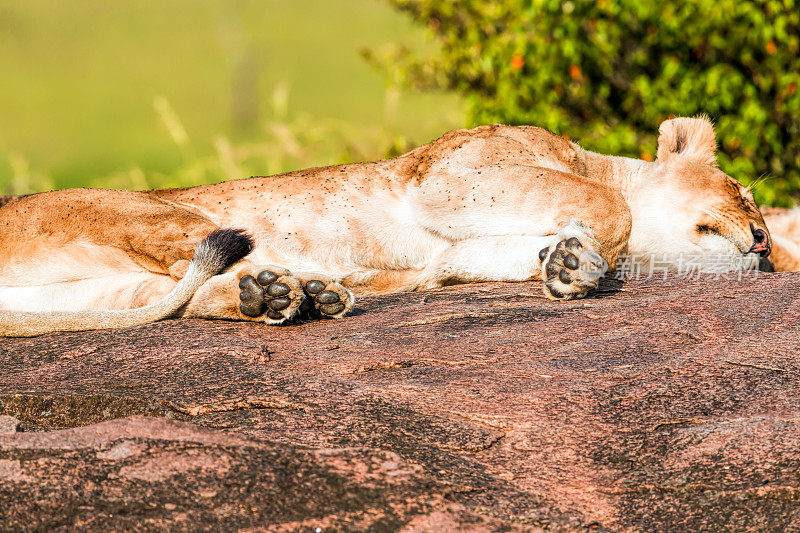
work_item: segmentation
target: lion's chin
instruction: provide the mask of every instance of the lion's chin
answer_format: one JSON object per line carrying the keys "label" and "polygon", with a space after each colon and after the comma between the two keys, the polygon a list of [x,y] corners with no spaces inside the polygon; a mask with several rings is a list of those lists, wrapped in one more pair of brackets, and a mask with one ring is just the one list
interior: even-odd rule
{"label": "lion's chin", "polygon": [[754,270],[758,268],[760,258],[757,254],[749,253],[740,246],[736,239],[717,234],[704,235],[697,244],[702,251],[702,272],[714,273],[731,271]]}

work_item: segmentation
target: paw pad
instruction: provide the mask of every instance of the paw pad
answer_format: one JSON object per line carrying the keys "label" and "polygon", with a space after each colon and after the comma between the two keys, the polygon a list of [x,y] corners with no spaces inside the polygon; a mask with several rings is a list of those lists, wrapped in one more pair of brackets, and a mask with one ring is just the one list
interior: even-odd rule
{"label": "paw pad", "polygon": [[291,303],[291,299],[286,297],[279,297],[281,298],[276,298],[269,300],[268,304],[269,308],[275,311],[280,311],[287,308]]}
{"label": "paw pad", "polygon": [[251,317],[256,317],[261,315],[264,311],[264,294],[263,289],[253,276],[244,276],[239,283],[240,293],[239,297],[240,301],[239,309],[245,315]]}
{"label": "paw pad", "polygon": [[327,284],[320,280],[313,279],[305,282],[305,289],[312,299],[313,297],[314,306],[322,314],[326,316],[334,316],[341,315],[345,310],[347,306],[343,300],[347,300],[347,291],[337,283],[333,282]]}
{"label": "paw pad", "polygon": [[352,308],[353,295],[339,283],[324,276],[313,274],[294,274],[280,267],[265,266],[258,269],[248,268],[239,272],[239,310],[243,316],[270,323],[277,323],[299,316],[307,318],[318,318],[322,317],[339,318]]}
{"label": "paw pad", "polygon": [[577,237],[570,237],[540,251],[539,256],[542,262],[543,278],[545,283],[544,290],[546,295],[551,298],[568,300],[585,296],[586,292],[596,286],[599,279],[605,272],[606,268],[605,261],[589,246],[585,246]]}
{"label": "paw pad", "polygon": [[268,295],[276,298],[284,296],[290,293],[291,289],[288,285],[279,282],[275,282],[270,284],[267,288],[266,292]]}
{"label": "paw pad", "polygon": [[326,284],[319,280],[311,280],[306,283],[305,287],[306,291],[310,294],[317,294],[325,290]]}
{"label": "paw pad", "polygon": [[296,298],[290,285],[279,280],[282,276],[270,270],[264,270],[255,277],[247,275],[240,280],[239,287],[241,291],[239,297],[240,301],[239,310],[246,316],[253,318],[261,317],[266,311],[266,316],[273,320],[282,320],[291,317],[295,311],[292,306]]}
{"label": "paw pad", "polygon": [[570,269],[575,270],[579,268],[579,261],[577,257],[570,253],[564,256],[563,261],[564,266]]}
{"label": "paw pad", "polygon": [[267,286],[276,281],[279,277],[279,275],[269,270],[266,270],[259,273],[256,279],[257,279],[258,283],[263,286]]}

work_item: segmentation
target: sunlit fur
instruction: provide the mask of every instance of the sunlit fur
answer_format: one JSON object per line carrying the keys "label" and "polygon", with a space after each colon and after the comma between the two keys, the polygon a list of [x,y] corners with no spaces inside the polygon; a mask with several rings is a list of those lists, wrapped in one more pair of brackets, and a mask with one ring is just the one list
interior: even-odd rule
{"label": "sunlit fur", "polygon": [[800,208],[789,209],[767,208],[762,208],[764,218],[772,234],[773,240],[773,251],[770,258],[776,270],[781,271],[800,271]]}
{"label": "sunlit fur", "polygon": [[[453,283],[541,279],[543,270],[538,250],[551,249],[568,228],[587,228],[574,234],[613,270],[621,253],[661,256],[675,262],[684,256],[709,257],[724,254],[749,267],[759,259],[749,251],[754,242],[753,229],[767,230],[749,191],[716,167],[713,125],[705,118],[678,118],[661,124],[656,162],[603,155],[585,151],[576,144],[537,127],[488,126],[451,132],[431,143],[392,160],[321,168],[192,188],[139,192],[80,189],[40,194],[14,200],[0,208],[0,309],[10,311],[84,311],[94,309],[126,309],[160,301],[174,287],[183,263],[191,259],[194,245],[216,228],[242,228],[253,237],[255,248],[246,259],[205,283],[178,315],[253,320],[238,311],[237,274],[260,265],[278,265],[292,272],[318,273],[339,281],[359,295],[425,289]],[[574,297],[580,297],[603,272],[589,272]]]}

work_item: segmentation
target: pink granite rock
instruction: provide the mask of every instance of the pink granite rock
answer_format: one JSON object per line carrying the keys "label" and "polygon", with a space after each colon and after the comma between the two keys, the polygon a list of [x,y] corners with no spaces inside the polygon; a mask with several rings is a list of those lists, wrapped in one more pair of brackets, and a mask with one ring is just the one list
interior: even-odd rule
{"label": "pink granite rock", "polygon": [[0,501],[0,529],[216,529],[422,531],[459,529],[466,531],[599,528],[611,530],[790,530],[800,528],[800,321],[800,274],[763,274],[754,280],[719,279],[606,282],[589,300],[548,302],[537,283],[467,285],[429,292],[360,299],[352,317],[273,328],[247,323],[176,320],[125,330],[49,335],[31,339],[3,339],[0,345],[0,413],[20,418],[25,433],[0,435]]}
{"label": "pink granite rock", "polygon": [[3,434],[15,433],[20,430],[21,426],[20,422],[17,418],[7,415],[0,415],[0,435]]}

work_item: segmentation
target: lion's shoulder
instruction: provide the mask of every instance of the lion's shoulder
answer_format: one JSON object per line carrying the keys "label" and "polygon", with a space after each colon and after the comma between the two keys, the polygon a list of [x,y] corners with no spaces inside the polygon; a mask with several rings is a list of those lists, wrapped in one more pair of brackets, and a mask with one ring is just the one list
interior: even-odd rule
{"label": "lion's shoulder", "polygon": [[397,159],[399,172],[422,181],[427,173],[434,169],[448,170],[504,165],[515,165],[536,166],[581,175],[585,174],[585,164],[581,155],[582,149],[574,143],[543,128],[532,126],[511,126],[496,124],[450,131],[434,141],[405,154]]}

